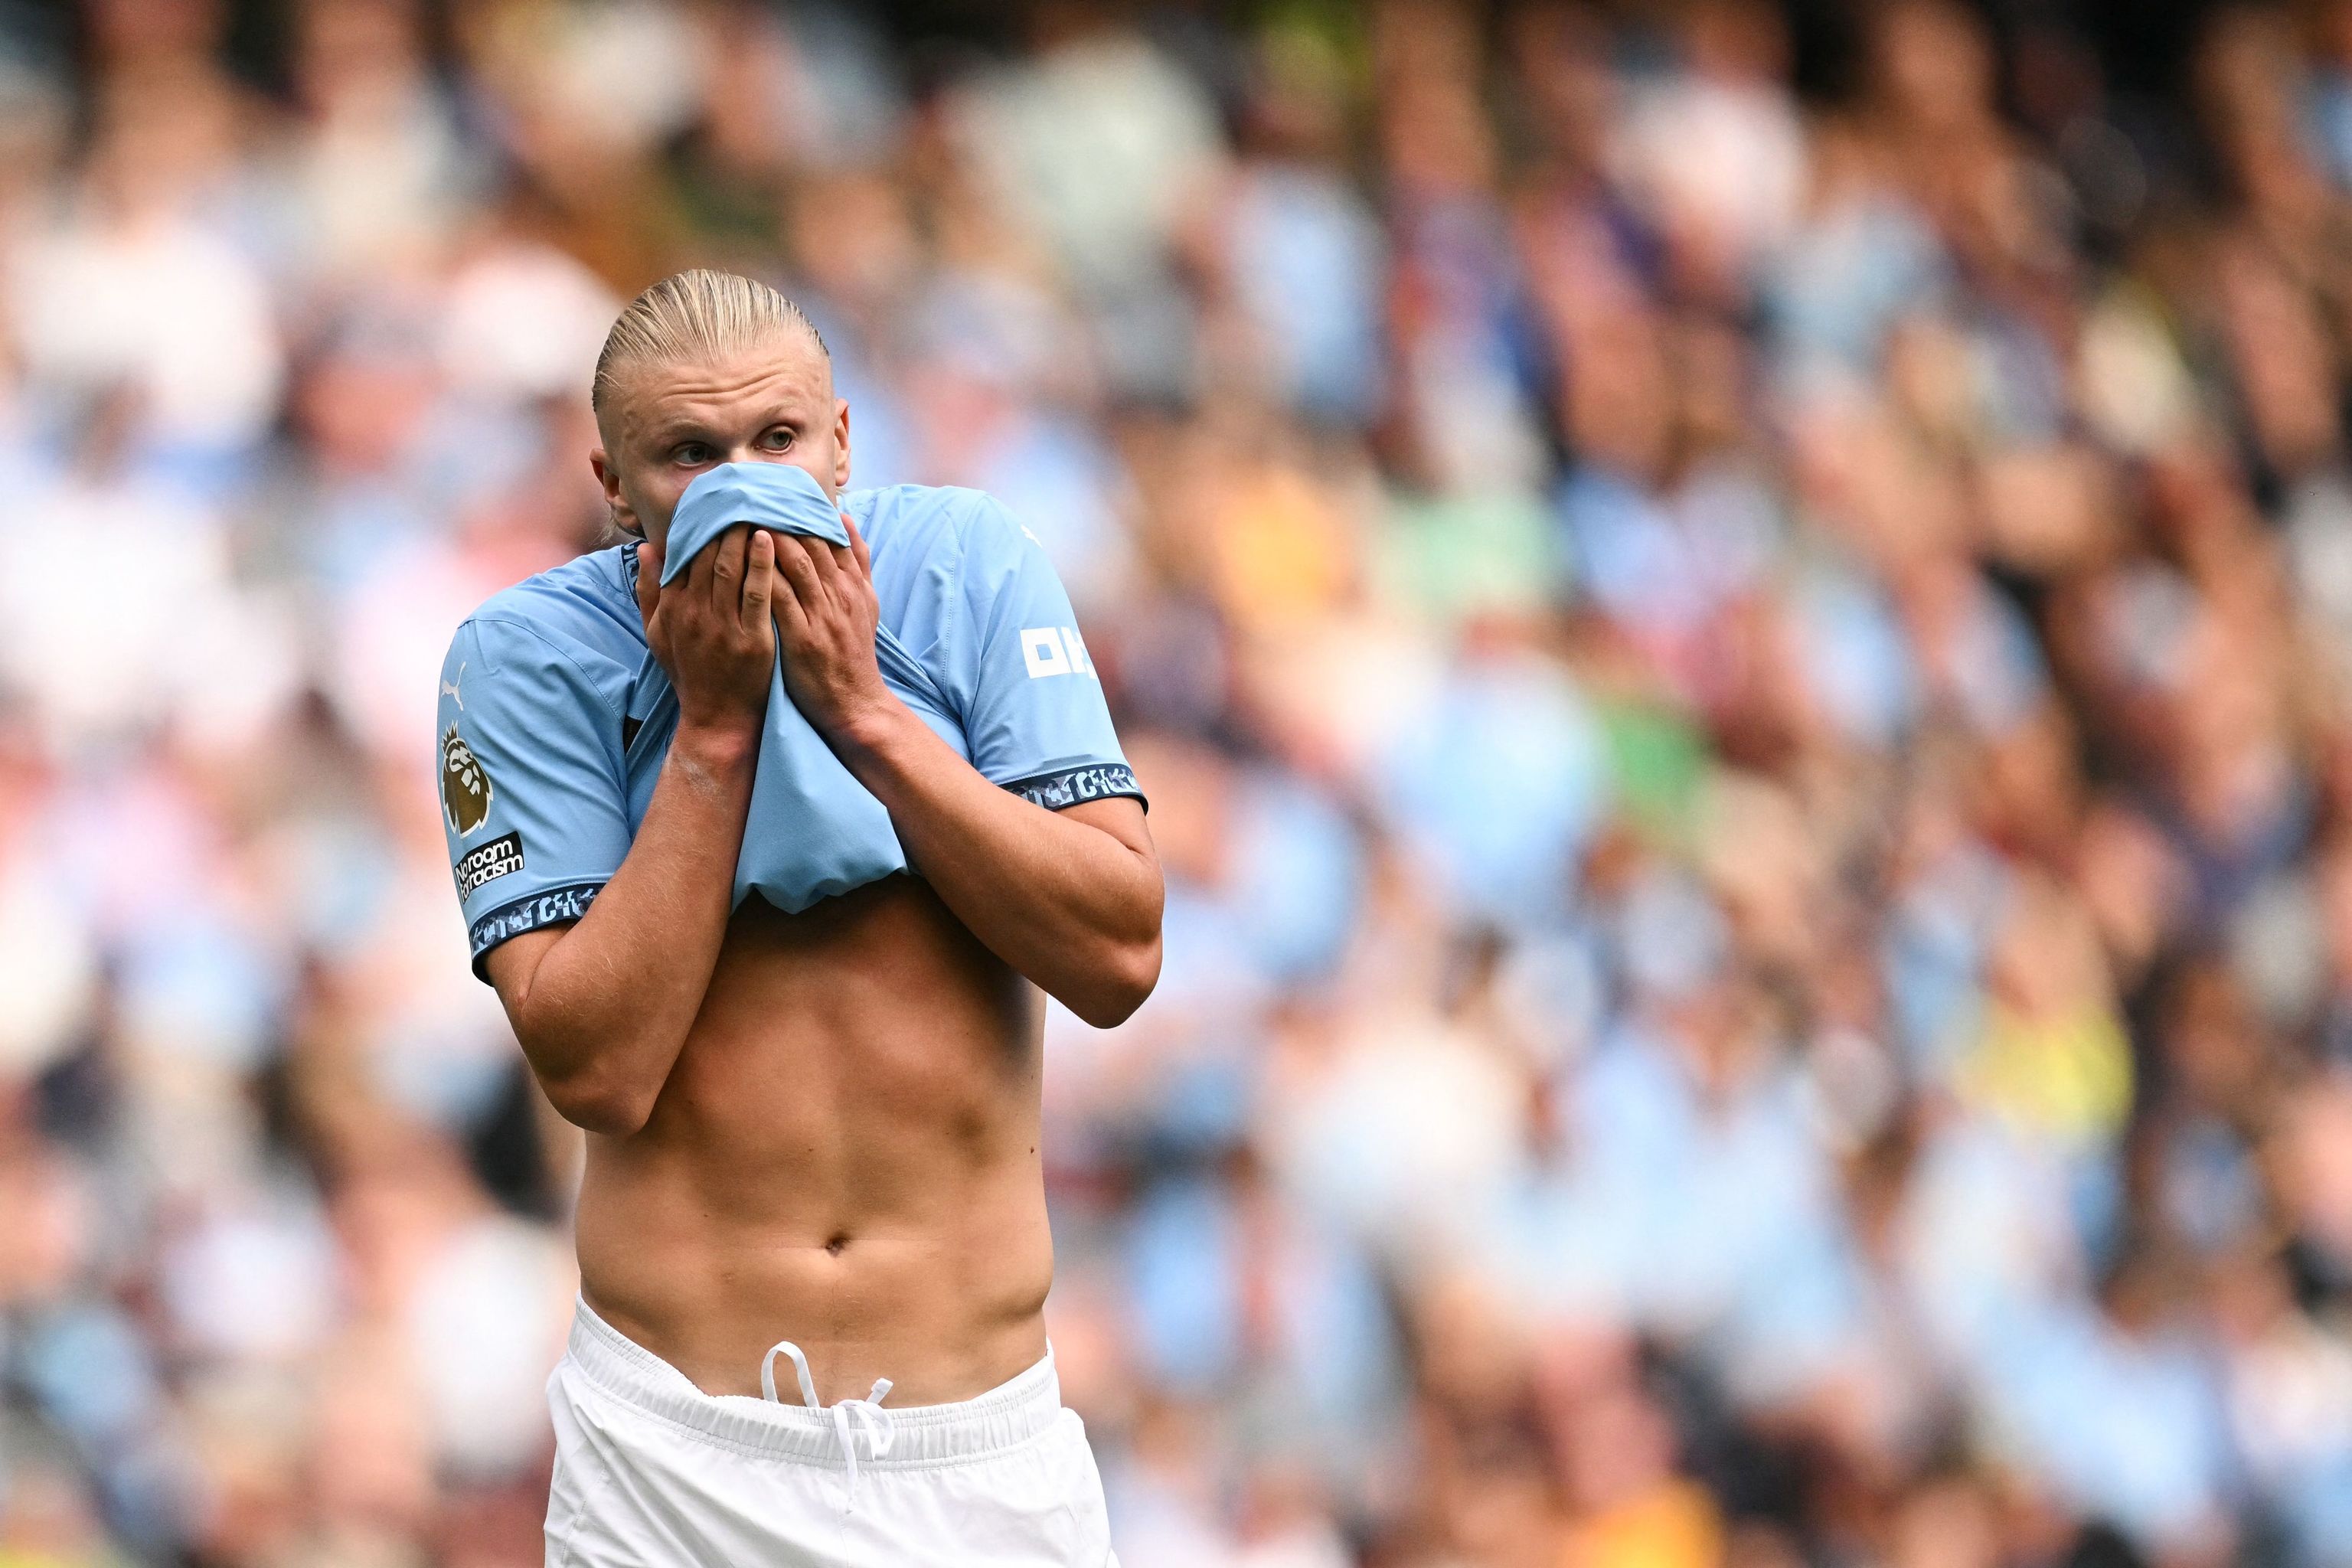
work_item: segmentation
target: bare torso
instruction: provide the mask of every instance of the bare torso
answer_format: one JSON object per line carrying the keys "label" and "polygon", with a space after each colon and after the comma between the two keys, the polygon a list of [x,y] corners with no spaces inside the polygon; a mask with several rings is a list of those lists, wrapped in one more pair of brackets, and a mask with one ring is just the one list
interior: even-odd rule
{"label": "bare torso", "polygon": [[591,1135],[576,1227],[583,1296],[603,1317],[710,1394],[758,1394],[761,1358],[779,1340],[791,1339],[808,1354],[823,1400],[863,1396],[877,1376],[893,1379],[892,1405],[969,1399],[1025,1370],[1045,1353],[1043,1309],[1054,1265],[1039,1159],[1041,1000],[1038,993],[985,949],[923,882],[901,875],[788,916],[753,899],[732,916],[706,998],[646,1126],[631,1137]]}

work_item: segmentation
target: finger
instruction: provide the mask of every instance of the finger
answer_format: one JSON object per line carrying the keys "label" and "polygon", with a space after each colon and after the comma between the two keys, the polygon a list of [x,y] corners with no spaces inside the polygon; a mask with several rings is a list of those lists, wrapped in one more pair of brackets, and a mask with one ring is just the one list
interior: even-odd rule
{"label": "finger", "polygon": [[[855,557],[850,544],[835,545],[826,540],[824,552],[829,557],[832,572],[827,574],[855,575]],[[854,525],[845,512],[838,512],[839,517],[844,525],[845,535],[854,542],[855,536]]]}
{"label": "finger", "polygon": [[714,605],[732,615],[740,611],[741,587],[751,530],[748,524],[730,528],[711,548],[713,562],[711,579],[709,587]]}
{"label": "finger", "polygon": [[715,542],[704,545],[687,564],[682,580],[673,585],[700,598],[708,595],[719,552]]}
{"label": "finger", "polygon": [[757,530],[748,543],[743,584],[740,600],[740,613],[744,626],[756,629],[769,618],[775,568],[774,535],[767,530]]}
{"label": "finger", "polygon": [[837,587],[841,570],[837,549],[827,541],[815,536],[803,536],[799,542],[802,545],[817,574],[829,595]]}
{"label": "finger", "polygon": [[850,548],[860,575],[871,579],[870,551],[855,521],[847,512],[844,511],[841,516],[850,540]]}
{"label": "finger", "polygon": [[805,643],[812,617],[808,595],[814,591],[814,586],[795,579],[795,570],[805,570],[805,559],[793,547],[791,538],[780,535],[773,539],[771,610],[781,641],[789,644]]}
{"label": "finger", "polygon": [[660,545],[648,538],[640,542],[637,552],[637,570],[635,587],[642,618],[648,622],[653,618],[660,592],[659,586],[663,563],[663,553]]}
{"label": "finger", "polygon": [[790,595],[804,609],[814,608],[824,601],[824,583],[801,535],[780,542],[776,553],[777,565],[791,591]]}

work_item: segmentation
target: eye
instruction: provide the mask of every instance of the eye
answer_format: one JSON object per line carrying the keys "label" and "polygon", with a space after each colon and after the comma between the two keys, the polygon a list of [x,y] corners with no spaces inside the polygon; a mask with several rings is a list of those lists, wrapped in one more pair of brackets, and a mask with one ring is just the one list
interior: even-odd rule
{"label": "eye", "polygon": [[776,426],[771,428],[761,436],[760,443],[762,449],[773,452],[782,452],[790,449],[795,438],[793,430],[784,426]]}
{"label": "eye", "polygon": [[693,441],[681,443],[673,448],[673,460],[680,465],[691,467],[700,466],[709,461],[712,455],[709,447],[703,443]]}

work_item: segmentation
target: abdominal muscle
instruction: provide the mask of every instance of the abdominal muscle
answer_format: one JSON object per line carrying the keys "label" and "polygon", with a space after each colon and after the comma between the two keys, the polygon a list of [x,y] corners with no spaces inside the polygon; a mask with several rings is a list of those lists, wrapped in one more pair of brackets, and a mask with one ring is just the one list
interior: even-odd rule
{"label": "abdominal muscle", "polygon": [[[922,882],[901,875],[789,916],[754,900],[733,917],[704,1004],[646,1127],[630,1138],[591,1137],[576,1227],[584,1298],[601,1316],[710,1394],[757,1394],[763,1352],[787,1338],[806,1352],[823,1401],[865,1396],[876,1377],[893,1379],[892,1405],[969,1399],[1023,1372],[1045,1353],[1043,1307],[1053,1268],[1038,1149],[1040,1006],[1036,993],[980,944]],[[779,1397],[799,1401],[789,1366],[779,1367]]]}

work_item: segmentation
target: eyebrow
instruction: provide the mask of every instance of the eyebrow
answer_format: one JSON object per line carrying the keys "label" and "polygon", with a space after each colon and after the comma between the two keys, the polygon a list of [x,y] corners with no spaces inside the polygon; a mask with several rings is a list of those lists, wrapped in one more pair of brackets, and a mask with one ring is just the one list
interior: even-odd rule
{"label": "eyebrow", "polygon": [[[709,422],[688,416],[681,416],[656,426],[648,432],[648,440],[653,446],[665,447],[693,439],[718,441],[723,439]],[[796,416],[783,415],[764,419],[757,426],[760,431],[784,426],[797,433],[806,428],[805,421]]]}

